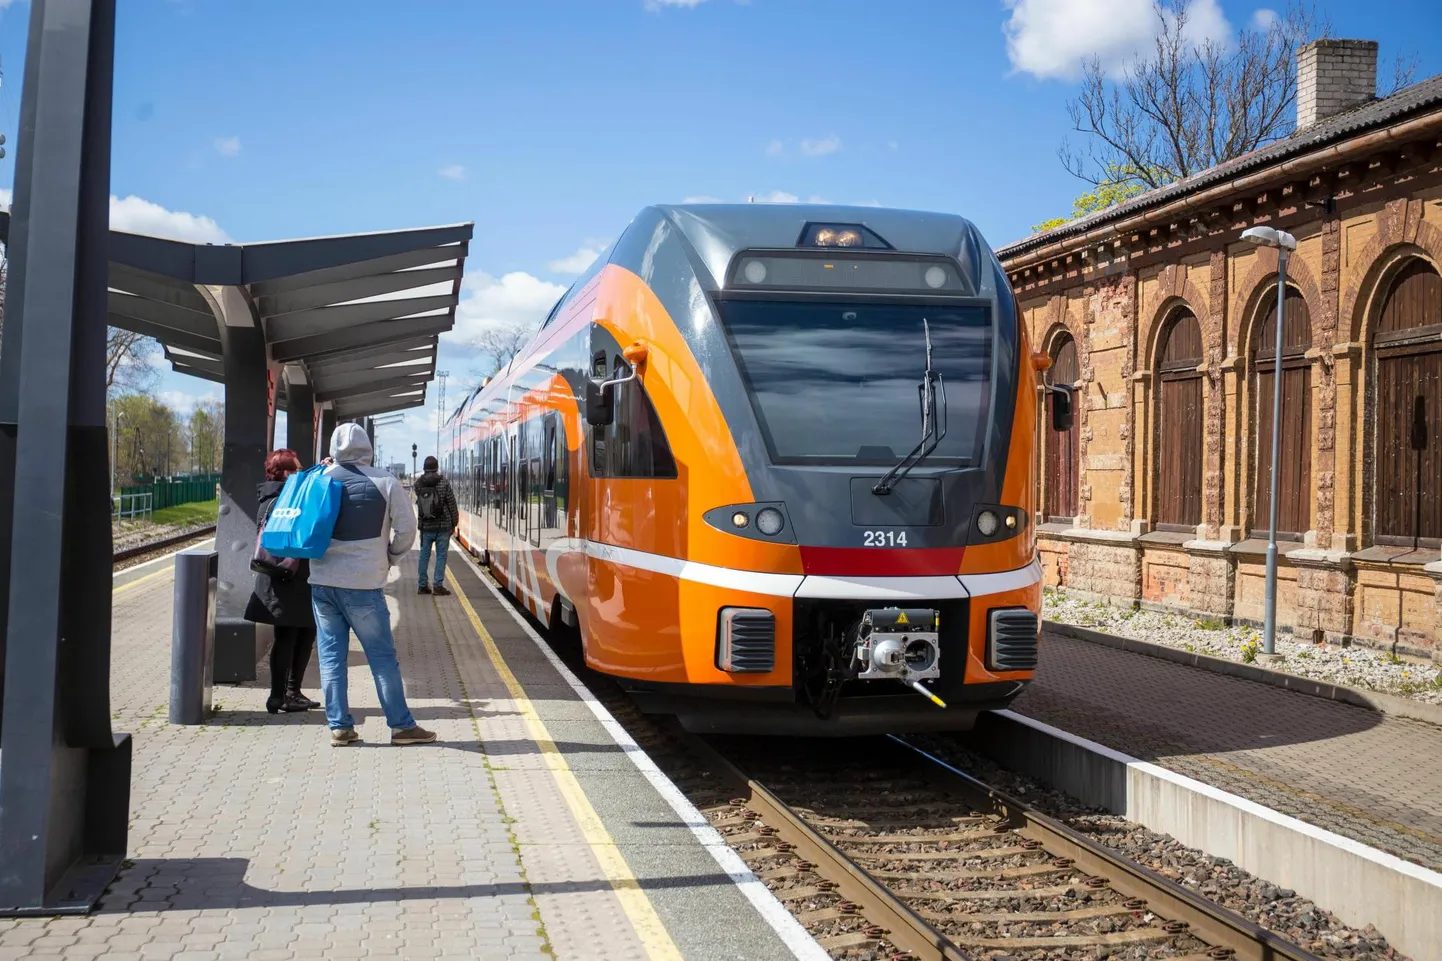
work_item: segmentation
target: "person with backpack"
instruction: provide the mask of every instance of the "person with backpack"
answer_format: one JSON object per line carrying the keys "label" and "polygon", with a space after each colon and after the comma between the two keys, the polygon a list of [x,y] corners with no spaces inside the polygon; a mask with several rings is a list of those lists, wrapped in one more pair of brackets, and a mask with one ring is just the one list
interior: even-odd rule
{"label": "person with backpack", "polygon": [[[429,455],[424,462],[424,472],[414,484],[420,535],[420,551],[417,593],[449,596],[451,592],[444,586],[447,557],[451,537],[458,530],[459,512],[457,500],[447,479],[439,472],[437,458]],[[436,558],[433,576],[428,587],[427,578],[431,552],[434,546]]]}
{"label": "person with backpack", "polygon": [[416,518],[403,488],[393,475],[370,465],[374,450],[363,427],[347,422],[336,427],[329,441],[332,461],[323,474],[341,485],[338,513],[324,554],[310,562],[310,580],[325,709],[333,746],[344,746],[360,740],[348,704],[348,653],[350,632],[354,632],[364,651],[394,745],[434,743],[436,734],[418,726],[407,704],[384,590],[390,570],[409,552],[415,538]]}
{"label": "person with backpack", "polygon": [[[316,640],[316,623],[313,615],[308,561],[301,559],[257,570],[253,591],[243,616],[249,622],[273,625],[274,636],[269,655],[271,690],[265,706],[269,713],[306,711],[322,705],[302,695],[301,686]],[[257,527],[263,529],[288,476],[302,469],[298,456],[292,449],[276,449],[265,460],[266,481],[258,485]]]}

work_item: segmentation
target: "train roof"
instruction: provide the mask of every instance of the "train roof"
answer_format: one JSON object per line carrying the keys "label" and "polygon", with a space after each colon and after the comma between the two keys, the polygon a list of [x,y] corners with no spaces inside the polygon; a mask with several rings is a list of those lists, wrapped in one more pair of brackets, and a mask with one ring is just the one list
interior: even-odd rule
{"label": "train roof", "polygon": [[[676,227],[700,256],[714,279],[724,277],[727,266],[738,252],[749,249],[781,249],[797,247],[808,224],[862,225],[899,253],[955,256],[974,282],[983,274],[982,265],[993,256],[990,247],[970,220],[955,214],[878,207],[810,204],[742,203],[656,205],[650,208]],[[636,222],[646,219],[644,210]]]}

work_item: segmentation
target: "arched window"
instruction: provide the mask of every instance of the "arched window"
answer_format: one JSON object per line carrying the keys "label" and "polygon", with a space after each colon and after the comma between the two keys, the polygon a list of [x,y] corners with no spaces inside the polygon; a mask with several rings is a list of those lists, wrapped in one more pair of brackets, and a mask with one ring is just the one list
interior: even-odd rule
{"label": "arched window", "polygon": [[1432,265],[1418,259],[1410,261],[1389,284],[1375,328],[1373,339],[1376,361],[1374,538],[1377,543],[1418,547],[1442,546],[1442,425],[1442,277]]}
{"label": "arched window", "polygon": [[[1047,391],[1046,400],[1046,451],[1045,460],[1046,494],[1045,514],[1050,522],[1072,522],[1078,512],[1079,458],[1078,437],[1079,429],[1074,415],[1072,427],[1063,433],[1054,430],[1051,412],[1054,396]],[[1075,340],[1067,333],[1057,339],[1052,351],[1053,363],[1047,374],[1048,383],[1060,386],[1075,386],[1081,377]]]}
{"label": "arched window", "polygon": [[1203,344],[1199,323],[1191,311],[1183,307],[1178,309],[1166,323],[1158,353],[1158,380],[1156,528],[1160,530],[1190,531],[1200,524],[1202,516],[1203,407],[1201,374],[1196,369],[1203,361]]}
{"label": "arched window", "polygon": [[[1311,479],[1311,398],[1310,363],[1305,355],[1311,344],[1309,313],[1304,299],[1296,289],[1287,288],[1283,330],[1281,440],[1277,529],[1279,538],[1300,540],[1310,527]],[[1262,299],[1253,338],[1255,409],[1254,491],[1251,529],[1256,535],[1269,530],[1274,379],[1276,368],[1276,293],[1274,288]]]}

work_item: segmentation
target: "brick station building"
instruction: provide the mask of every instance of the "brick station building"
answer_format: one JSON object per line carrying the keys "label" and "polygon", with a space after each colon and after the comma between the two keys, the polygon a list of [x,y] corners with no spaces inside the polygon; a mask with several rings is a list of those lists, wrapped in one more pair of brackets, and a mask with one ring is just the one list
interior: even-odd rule
{"label": "brick station building", "polygon": [[1377,100],[1375,42],[1324,39],[1298,51],[1298,130],[1282,141],[1091,216],[999,249],[1035,345],[1054,359],[1046,378],[1075,386],[1076,424],[1063,435],[1044,426],[1039,465],[1038,534],[1047,583],[1085,595],[1257,623],[1263,618],[1277,277],[1277,253],[1240,240],[1243,229],[1264,224],[1295,234],[1299,248],[1288,259],[1281,372],[1283,391],[1279,495],[1279,625],[1303,639],[1356,642],[1442,659],[1442,75]]}

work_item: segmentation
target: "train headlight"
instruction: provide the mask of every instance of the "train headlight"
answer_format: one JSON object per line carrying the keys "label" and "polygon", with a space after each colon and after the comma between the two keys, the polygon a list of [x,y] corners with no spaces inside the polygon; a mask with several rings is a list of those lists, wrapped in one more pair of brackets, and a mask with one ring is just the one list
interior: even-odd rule
{"label": "train headlight", "polygon": [[778,509],[767,507],[758,512],[756,520],[758,530],[769,536],[773,536],[779,533],[784,525],[784,517]]}
{"label": "train headlight", "polygon": [[743,272],[745,279],[749,282],[755,284],[760,284],[766,279],[767,273],[766,265],[761,260],[750,260],[744,265]]}
{"label": "train headlight", "polygon": [[996,533],[999,523],[999,519],[996,513],[989,510],[981,512],[977,518],[977,527],[979,532],[984,536],[989,537]]}
{"label": "train headlight", "polygon": [[747,526],[749,522],[749,518],[746,513],[738,511],[733,514],[731,518],[733,526],[739,529]]}
{"label": "train headlight", "polygon": [[1017,517],[1013,514],[1008,514],[1005,519],[1005,526],[1010,530],[1015,530],[1017,523]]}
{"label": "train headlight", "polygon": [[931,266],[925,271],[924,278],[927,285],[933,289],[940,288],[944,285],[947,279],[946,271],[938,266]]}

